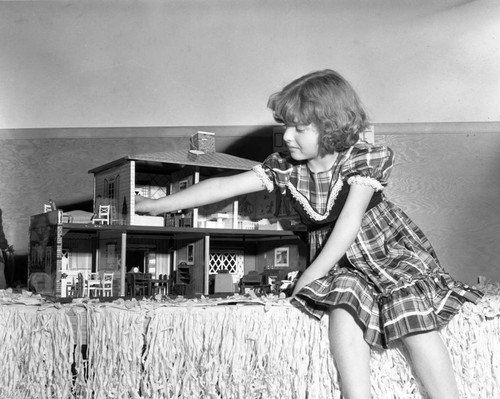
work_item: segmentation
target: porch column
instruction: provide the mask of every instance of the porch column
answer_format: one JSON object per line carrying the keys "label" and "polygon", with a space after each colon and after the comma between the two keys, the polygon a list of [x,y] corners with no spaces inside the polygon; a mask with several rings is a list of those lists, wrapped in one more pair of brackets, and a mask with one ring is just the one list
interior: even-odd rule
{"label": "porch column", "polygon": [[206,234],[205,238],[204,253],[204,295],[208,295],[209,293],[209,272],[210,250],[210,236]]}
{"label": "porch column", "polygon": [[125,286],[126,266],[126,262],[127,236],[126,232],[123,232],[121,236],[121,255],[120,276],[120,296],[125,296],[125,292],[126,288]]}

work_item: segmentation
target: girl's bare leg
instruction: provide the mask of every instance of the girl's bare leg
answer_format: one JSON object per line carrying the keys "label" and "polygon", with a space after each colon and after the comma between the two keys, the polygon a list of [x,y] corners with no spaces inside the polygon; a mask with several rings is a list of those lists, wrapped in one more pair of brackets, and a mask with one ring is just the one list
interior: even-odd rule
{"label": "girl's bare leg", "polygon": [[340,381],[343,398],[348,399],[367,399],[371,398],[370,368],[370,348],[364,339],[362,330],[353,317],[346,309],[340,308],[333,308],[330,313],[329,331],[330,343],[331,349],[336,367],[340,377]]}
{"label": "girl's bare leg", "polygon": [[460,398],[453,369],[448,350],[437,331],[431,331],[407,336],[401,339],[408,351],[413,368],[428,393],[432,399],[455,399]]}

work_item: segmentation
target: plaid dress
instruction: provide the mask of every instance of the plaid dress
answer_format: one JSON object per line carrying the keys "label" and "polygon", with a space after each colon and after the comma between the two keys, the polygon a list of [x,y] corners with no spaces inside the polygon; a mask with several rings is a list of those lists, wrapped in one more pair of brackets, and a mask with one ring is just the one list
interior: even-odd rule
{"label": "plaid dress", "polygon": [[292,302],[319,320],[332,306],[343,306],[349,308],[356,316],[363,327],[365,340],[373,347],[386,347],[391,343],[408,334],[438,329],[443,326],[457,313],[464,302],[469,301],[476,303],[482,297],[482,293],[450,277],[441,266],[431,245],[422,232],[403,211],[385,198],[382,193],[393,165],[393,154],[390,148],[362,143],[357,143],[338,157],[331,170],[315,174],[310,171],[305,162],[299,162],[278,153],[271,154],[261,165],[256,166],[254,170],[269,191],[277,190],[283,208],[292,207],[298,212],[303,223],[307,225],[311,259],[315,258],[328,238],[342,209],[352,184],[370,185],[375,192],[364,216],[357,237],[342,259],[334,265],[328,274],[304,287],[294,298]]}

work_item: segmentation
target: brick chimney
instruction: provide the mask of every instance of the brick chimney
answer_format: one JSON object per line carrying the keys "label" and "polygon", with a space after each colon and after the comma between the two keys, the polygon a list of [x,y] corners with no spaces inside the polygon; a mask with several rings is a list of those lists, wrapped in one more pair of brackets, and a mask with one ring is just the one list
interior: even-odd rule
{"label": "brick chimney", "polygon": [[215,133],[199,131],[197,133],[191,136],[190,143],[190,152],[211,153],[215,152]]}

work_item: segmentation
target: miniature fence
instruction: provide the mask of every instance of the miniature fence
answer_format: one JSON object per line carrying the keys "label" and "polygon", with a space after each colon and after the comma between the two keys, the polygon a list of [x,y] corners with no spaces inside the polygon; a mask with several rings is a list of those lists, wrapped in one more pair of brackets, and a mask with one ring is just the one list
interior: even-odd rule
{"label": "miniature fence", "polygon": [[[314,399],[340,398],[336,371],[329,350],[327,321],[317,322],[276,297],[250,299],[236,296],[229,300],[212,299],[188,300],[181,298],[165,302],[147,301],[84,302],[61,305],[46,303],[38,298],[14,295],[0,292],[0,398],[186,398],[237,398]],[[488,293],[479,305],[466,304],[463,309],[441,333],[450,350],[462,397],[469,399],[500,397],[500,285],[480,287]],[[372,351],[373,398],[421,398],[425,396],[400,351],[395,348],[388,351]],[[73,350],[84,345],[85,351]]]}

